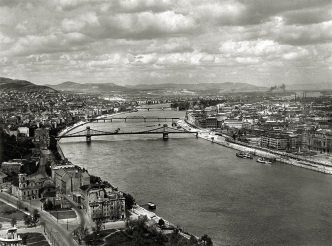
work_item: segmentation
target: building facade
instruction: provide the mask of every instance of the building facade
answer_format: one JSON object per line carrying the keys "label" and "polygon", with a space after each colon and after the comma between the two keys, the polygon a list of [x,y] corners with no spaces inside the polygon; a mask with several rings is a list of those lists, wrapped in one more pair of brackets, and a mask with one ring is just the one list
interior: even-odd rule
{"label": "building facade", "polygon": [[86,210],[89,217],[94,221],[102,221],[104,222],[116,220],[121,220],[125,219],[125,199],[122,192],[116,191],[111,189],[107,189],[99,187],[90,187],[86,192]]}

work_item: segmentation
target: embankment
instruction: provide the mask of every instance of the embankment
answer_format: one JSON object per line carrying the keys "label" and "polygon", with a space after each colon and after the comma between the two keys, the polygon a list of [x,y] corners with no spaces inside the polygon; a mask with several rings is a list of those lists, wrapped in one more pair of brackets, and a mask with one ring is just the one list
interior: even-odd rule
{"label": "embankment", "polygon": [[[305,158],[298,156],[294,156],[290,154],[285,155],[277,152],[278,151],[266,150],[249,146],[248,146],[226,141],[225,138],[219,135],[215,135],[213,132],[195,128],[199,132],[198,137],[199,137],[217,144],[230,148],[251,153],[252,154],[261,157],[274,158],[278,161],[283,163],[292,165],[310,170],[319,172],[327,174],[332,174],[332,166],[328,165],[324,163],[319,163],[318,161],[306,160]],[[183,129],[188,130],[193,130],[194,125],[190,125],[183,121],[179,121],[178,123]]]}

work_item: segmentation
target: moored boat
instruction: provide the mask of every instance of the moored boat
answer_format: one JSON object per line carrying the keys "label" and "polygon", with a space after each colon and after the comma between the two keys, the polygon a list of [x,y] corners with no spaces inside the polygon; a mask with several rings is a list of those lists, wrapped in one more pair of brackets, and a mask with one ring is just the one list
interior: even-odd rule
{"label": "moored boat", "polygon": [[271,164],[275,161],[274,160],[262,157],[261,157],[257,159],[257,162],[265,164]]}
{"label": "moored boat", "polygon": [[253,157],[250,153],[244,152],[240,152],[236,153],[236,156],[242,158],[253,159]]}
{"label": "moored boat", "polygon": [[148,202],[148,205],[150,209],[156,209],[156,205],[154,203],[150,202]]}

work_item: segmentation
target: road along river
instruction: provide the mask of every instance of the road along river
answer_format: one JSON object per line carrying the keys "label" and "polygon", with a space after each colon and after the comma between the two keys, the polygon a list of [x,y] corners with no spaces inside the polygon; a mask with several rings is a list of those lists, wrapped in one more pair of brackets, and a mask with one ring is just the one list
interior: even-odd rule
{"label": "road along river", "polygon": [[[65,156],[75,164],[88,169],[91,174],[96,175],[134,196],[138,204],[143,205],[150,201],[157,204],[156,214],[198,236],[208,234],[216,245],[330,245],[332,241],[330,230],[332,226],[332,176],[323,174],[281,163],[269,164],[260,164],[254,160],[240,159],[235,156],[236,151],[190,135],[170,135],[167,141],[163,140],[161,135],[127,135],[92,137],[92,144],[87,144],[84,138],[62,139],[60,143]],[[90,123],[73,130],[78,132],[88,126],[99,131],[115,131],[118,127],[122,131],[132,131],[153,129],[166,122],[134,120],[128,121],[113,120],[113,122],[99,123]],[[138,112],[127,114],[131,116],[135,115],[173,117],[184,117],[184,112],[148,110]],[[167,121],[168,126],[173,122]]]}

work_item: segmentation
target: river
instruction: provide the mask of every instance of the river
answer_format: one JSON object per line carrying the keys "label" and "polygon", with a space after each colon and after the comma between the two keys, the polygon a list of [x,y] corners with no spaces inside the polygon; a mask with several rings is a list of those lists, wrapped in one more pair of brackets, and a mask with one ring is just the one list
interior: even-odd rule
{"label": "river", "polygon": [[[190,135],[170,135],[167,141],[163,140],[161,135],[127,135],[92,137],[92,144],[87,144],[84,138],[61,139],[61,147],[66,157],[74,164],[88,169],[90,174],[96,175],[134,196],[138,204],[143,205],[150,201],[156,203],[158,215],[189,232],[198,236],[206,234],[211,237],[215,245],[330,245],[332,241],[330,230],[332,226],[331,212],[332,208],[332,176],[323,174],[281,163],[269,164],[260,164],[254,160],[240,159],[235,156],[236,151]],[[118,121],[87,124],[93,129],[104,131],[113,131],[118,128],[122,131],[146,130],[156,128],[165,123],[171,125],[171,121],[165,122],[134,120]],[[140,110],[129,115],[184,117],[184,112],[170,111]],[[86,126],[79,127],[76,131],[83,130]]]}

